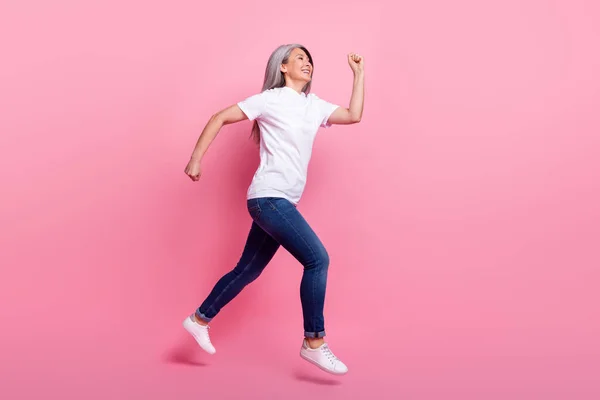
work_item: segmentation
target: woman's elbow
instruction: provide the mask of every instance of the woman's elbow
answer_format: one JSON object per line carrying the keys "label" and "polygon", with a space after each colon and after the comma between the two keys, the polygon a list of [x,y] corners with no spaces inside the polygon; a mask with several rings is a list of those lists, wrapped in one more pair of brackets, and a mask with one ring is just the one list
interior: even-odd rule
{"label": "woman's elbow", "polygon": [[209,122],[209,123],[213,124],[217,124],[221,126],[225,124],[225,118],[222,112],[217,112],[210,117]]}

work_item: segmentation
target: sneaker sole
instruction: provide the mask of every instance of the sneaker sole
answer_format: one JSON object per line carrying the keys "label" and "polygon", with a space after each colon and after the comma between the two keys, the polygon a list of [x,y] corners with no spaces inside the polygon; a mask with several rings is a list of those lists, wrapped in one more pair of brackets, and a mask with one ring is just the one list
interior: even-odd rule
{"label": "sneaker sole", "polygon": [[344,375],[349,371],[343,372],[339,372],[331,370],[328,369],[322,366],[318,363],[312,359],[306,356],[301,352],[300,351],[300,355],[303,359],[316,366],[320,369],[330,374],[337,375]]}
{"label": "sneaker sole", "polygon": [[216,353],[216,349],[214,352],[212,352],[206,349],[201,345],[199,341],[194,334],[191,329],[192,328],[188,328],[188,324],[193,323],[190,321],[189,323],[187,318],[186,320],[184,320],[182,324],[184,328],[194,339],[202,350],[203,350],[207,353],[212,355]]}

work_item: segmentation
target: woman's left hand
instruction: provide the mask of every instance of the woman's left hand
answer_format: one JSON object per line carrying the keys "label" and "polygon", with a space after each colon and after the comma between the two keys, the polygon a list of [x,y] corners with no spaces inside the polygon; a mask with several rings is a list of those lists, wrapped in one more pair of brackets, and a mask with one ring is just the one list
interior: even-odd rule
{"label": "woman's left hand", "polygon": [[348,54],[348,62],[354,74],[365,71],[364,70],[364,57],[356,53],[352,53]]}

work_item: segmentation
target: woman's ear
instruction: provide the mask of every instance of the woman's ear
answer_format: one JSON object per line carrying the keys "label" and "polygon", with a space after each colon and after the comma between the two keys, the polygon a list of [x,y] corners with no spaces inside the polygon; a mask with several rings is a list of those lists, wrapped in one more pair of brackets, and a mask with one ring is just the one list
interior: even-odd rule
{"label": "woman's ear", "polygon": [[285,64],[281,64],[280,67],[280,71],[285,74],[287,72],[287,68]]}

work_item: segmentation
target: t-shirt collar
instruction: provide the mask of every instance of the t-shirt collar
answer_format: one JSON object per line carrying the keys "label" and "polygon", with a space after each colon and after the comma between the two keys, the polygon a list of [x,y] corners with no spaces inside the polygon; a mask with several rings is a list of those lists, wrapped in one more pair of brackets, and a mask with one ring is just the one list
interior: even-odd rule
{"label": "t-shirt collar", "polygon": [[299,93],[295,90],[292,88],[287,86],[283,86],[283,89],[286,89],[292,92],[297,95],[304,97],[306,97],[306,93],[303,92]]}

